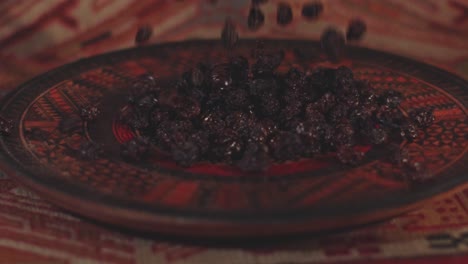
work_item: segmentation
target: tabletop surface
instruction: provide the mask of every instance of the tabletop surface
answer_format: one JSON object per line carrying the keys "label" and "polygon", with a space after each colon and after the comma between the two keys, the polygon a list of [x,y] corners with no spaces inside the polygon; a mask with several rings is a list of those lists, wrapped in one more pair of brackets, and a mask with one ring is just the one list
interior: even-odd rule
{"label": "tabletop surface", "polygon": [[[395,0],[344,0],[324,1],[324,13],[319,19],[311,21],[300,18],[302,0],[291,1],[295,17],[291,25],[283,28],[275,24],[277,1],[270,0],[261,6],[266,18],[265,25],[256,32],[249,31],[245,23],[251,0],[233,1],[185,1],[91,0],[7,1],[0,3],[0,55],[0,98],[22,82],[49,69],[80,58],[132,46],[136,29],[141,24],[151,24],[154,32],[151,42],[157,43],[195,38],[217,38],[226,15],[237,23],[241,37],[263,37],[317,39],[324,28],[332,24],[344,29],[351,18],[360,17],[367,21],[368,33],[359,45],[408,57],[431,64],[468,79],[468,0],[433,0],[417,1]],[[275,264],[342,263],[468,263],[468,187],[431,202],[422,208],[380,224],[337,234],[256,247],[241,246],[213,247],[139,236],[121,232],[74,216],[50,204],[15,182],[5,174],[0,173],[0,264],[33,263],[209,263],[244,264],[256,263]]]}

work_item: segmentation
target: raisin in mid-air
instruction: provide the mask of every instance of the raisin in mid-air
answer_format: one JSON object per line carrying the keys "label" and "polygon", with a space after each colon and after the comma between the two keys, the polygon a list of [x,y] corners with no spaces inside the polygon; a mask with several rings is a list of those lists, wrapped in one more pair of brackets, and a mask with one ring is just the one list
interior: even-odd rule
{"label": "raisin in mid-air", "polygon": [[287,25],[291,23],[293,19],[293,13],[290,4],[286,3],[279,3],[277,9],[277,23],[280,25]]}
{"label": "raisin in mid-air", "polygon": [[302,16],[308,19],[312,19],[316,18],[322,13],[323,9],[323,4],[320,2],[310,2],[312,3],[307,3],[303,5],[302,10]]}
{"label": "raisin in mid-air", "polygon": [[334,28],[327,28],[322,34],[320,40],[322,49],[327,57],[331,62],[338,62],[344,56],[345,48],[345,37],[341,32]]}
{"label": "raisin in mid-air", "polygon": [[365,22],[359,19],[354,19],[349,23],[346,34],[346,39],[349,40],[360,40],[363,36],[366,31],[367,28]]}
{"label": "raisin in mid-air", "polygon": [[227,18],[225,22],[224,27],[221,34],[221,38],[225,47],[225,48],[230,49],[234,48],[236,45],[239,39],[238,33],[237,33],[235,24],[234,23],[230,18]]}
{"label": "raisin in mid-air", "polygon": [[135,36],[135,43],[140,44],[147,42],[150,38],[152,34],[152,27],[149,25],[144,25],[139,28]]}
{"label": "raisin in mid-air", "polygon": [[[119,119],[140,135],[122,145],[122,156],[129,161],[139,161],[151,154],[154,147],[169,155],[179,166],[188,167],[200,162],[222,163],[235,166],[245,172],[260,172],[268,169],[272,162],[279,163],[314,157],[334,157],[342,163],[351,166],[359,166],[364,160],[364,154],[359,146],[398,149],[398,154],[392,153],[387,156],[403,170],[404,176],[412,181],[429,178],[425,165],[411,160],[405,151],[399,149],[400,145],[417,140],[420,130],[428,127],[435,121],[433,109],[417,109],[404,113],[400,105],[404,99],[401,92],[391,89],[375,89],[370,82],[356,78],[351,69],[344,66],[303,69],[284,61],[288,53],[282,50],[271,50],[261,39],[252,50],[249,58],[227,52],[229,58],[221,61],[199,61],[190,69],[186,69],[174,79],[172,87],[150,74],[144,74],[131,85],[129,99]],[[322,49],[330,61],[337,62],[344,56],[345,36],[335,28],[326,28],[321,37]],[[228,50],[237,45],[238,37],[233,22],[227,18],[221,36],[222,42]],[[255,3],[249,12],[248,27],[257,30],[264,22],[265,16]],[[289,24],[293,18],[290,4],[280,3],[277,10],[277,22],[282,25]],[[319,1],[303,5],[303,16],[310,18],[318,17],[324,7]],[[347,33],[347,39],[356,39],[360,29],[352,22]],[[83,149],[82,156],[92,159],[95,155],[91,145]],[[80,122],[75,120],[68,125],[76,132],[80,129]],[[85,119],[92,119],[93,114],[87,110]]]}
{"label": "raisin in mid-air", "polygon": [[258,30],[261,26],[263,26],[265,20],[265,16],[263,12],[257,7],[253,6],[250,10],[248,16],[247,24],[249,29],[254,31]]}

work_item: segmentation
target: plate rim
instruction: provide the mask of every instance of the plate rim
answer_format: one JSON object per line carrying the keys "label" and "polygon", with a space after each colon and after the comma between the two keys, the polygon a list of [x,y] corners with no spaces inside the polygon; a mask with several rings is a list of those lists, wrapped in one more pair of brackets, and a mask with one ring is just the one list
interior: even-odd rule
{"label": "plate rim", "polygon": [[[282,217],[275,215],[266,215],[262,218],[255,215],[255,219],[248,218],[225,217],[217,218],[202,216],[194,216],[186,215],[182,217],[171,214],[166,214],[149,210],[135,209],[134,204],[122,201],[116,197],[104,195],[98,195],[90,190],[83,188],[76,188],[76,184],[71,184],[57,181],[55,185],[47,184],[46,179],[42,179],[34,174],[28,175],[11,163],[11,157],[4,153],[3,139],[1,139],[2,146],[0,150],[0,169],[8,171],[7,175],[17,179],[25,185],[38,192],[43,197],[66,208],[85,208],[85,205],[102,206],[99,211],[103,212],[105,208],[114,210],[114,216],[119,215],[120,222],[136,221],[146,219],[154,224],[167,222],[166,225],[178,228],[184,227],[197,228],[204,225],[215,226],[220,225],[224,226],[223,230],[230,228],[236,229],[233,235],[240,233],[239,223],[245,227],[249,225],[257,227],[244,234],[251,235],[253,230],[261,234],[263,229],[271,231],[272,227],[267,227],[266,224],[276,226],[281,224],[281,230],[275,229],[282,234],[284,229],[293,222],[301,222],[306,221],[308,226],[314,221],[330,218],[338,215],[349,218],[350,223],[353,217],[361,217],[364,212],[369,212],[377,206],[370,202],[368,207],[360,205],[360,210],[353,209],[354,212],[346,214],[342,210],[318,211],[314,214],[304,215],[302,211],[297,215],[292,214]],[[119,57],[108,60],[109,64],[127,58],[125,55],[143,53],[147,50],[152,50],[157,47],[175,45],[188,45],[193,42],[212,43],[219,40],[206,40],[192,40],[181,42],[170,42],[141,47],[131,48],[109,52],[71,62],[41,74],[20,85],[1,100],[1,113],[5,105],[16,95],[21,93],[24,89],[41,80],[49,78],[60,72],[65,72],[76,65],[82,66],[80,68],[91,69],[87,66],[100,58],[107,58],[118,53]],[[383,208],[387,211],[392,210],[405,211],[403,207],[408,208],[413,208],[420,204],[461,188],[468,180],[468,174],[453,177],[450,181],[444,181],[434,186],[421,192],[416,190],[409,195],[395,199],[388,199],[379,201],[379,205],[386,204]],[[417,67],[451,77],[451,80],[468,87],[468,82],[455,74],[428,64],[386,52],[355,46],[351,48],[366,52],[377,53],[404,62],[409,62]],[[81,192],[82,196],[74,195],[56,187],[62,185],[75,186],[77,194]],[[87,210],[72,210],[91,218],[104,218],[97,215],[83,213]],[[285,40],[267,39],[267,41],[284,41],[303,42],[303,40]],[[109,218],[101,219],[105,222],[109,222]],[[241,41],[254,41],[252,38]],[[426,185],[421,185],[418,189],[422,189]],[[124,216],[130,213],[134,216]],[[152,230],[156,232],[165,230]],[[466,112],[466,106],[461,102],[464,107]],[[221,232],[217,230],[215,235]],[[178,229],[173,231],[178,233]],[[316,41],[307,41],[312,43]],[[167,217],[169,221],[164,220]]]}

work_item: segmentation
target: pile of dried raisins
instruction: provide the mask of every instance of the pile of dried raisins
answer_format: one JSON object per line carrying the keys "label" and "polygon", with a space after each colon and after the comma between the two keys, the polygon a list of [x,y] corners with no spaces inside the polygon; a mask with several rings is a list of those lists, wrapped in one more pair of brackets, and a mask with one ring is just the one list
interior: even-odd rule
{"label": "pile of dried raisins", "polygon": [[[236,166],[243,171],[256,172],[266,170],[270,164],[320,156],[326,154],[335,154],[338,160],[345,164],[356,166],[363,160],[364,154],[355,146],[364,145],[379,145],[391,150],[393,161],[399,164],[410,180],[421,180],[429,177],[424,164],[410,159],[407,151],[398,147],[399,143],[405,140],[410,142],[417,138],[419,129],[424,129],[434,122],[433,109],[419,109],[404,114],[399,106],[403,98],[400,92],[389,89],[377,90],[365,81],[355,79],[353,73],[349,68],[342,66],[335,68],[317,68],[306,72],[293,67],[286,72],[276,71],[284,57],[284,51],[268,51],[260,40],[253,50],[250,60],[241,56],[232,56],[229,60],[212,65],[202,62],[184,74],[171,85],[163,84],[155,76],[148,74],[142,76],[131,86],[128,101],[120,115],[121,121],[139,132],[139,136],[122,145],[122,156],[129,160],[138,161],[150,156],[155,148],[167,153],[181,166],[189,166],[198,162],[226,163]],[[333,27],[326,28],[321,37],[322,51],[331,62],[337,62],[343,57],[346,41],[360,40],[367,29],[365,23],[358,18],[350,21],[345,35]],[[227,19],[221,35],[224,46],[232,53],[240,37],[232,20]],[[265,0],[253,0],[246,23],[251,30],[256,30],[264,24],[265,17],[259,6]],[[94,159],[102,155],[101,146],[91,142],[86,142],[81,146],[78,154],[84,159]],[[293,16],[291,5],[280,2],[277,9],[277,23],[283,27],[292,22]],[[302,16],[307,19],[314,19],[322,13],[324,7],[319,1],[303,5]],[[152,29],[146,24],[138,30],[135,38],[136,44],[142,44],[150,40]],[[82,108],[81,118],[86,121],[93,121],[101,112],[95,107]],[[9,134],[13,126],[11,121],[0,117],[0,136]]]}
{"label": "pile of dried raisins", "polygon": [[[394,146],[403,140],[412,142],[418,135],[418,131],[432,124],[434,117],[431,109],[420,109],[405,115],[400,109],[402,94],[393,90],[376,90],[366,81],[355,79],[352,71],[348,67],[328,68],[318,68],[305,72],[293,67],[286,72],[276,72],[284,57],[284,51],[268,51],[259,40],[249,59],[241,56],[232,56],[229,60],[212,65],[202,62],[184,74],[170,86],[164,85],[154,76],[146,74],[133,84],[121,120],[141,135],[123,145],[122,155],[129,160],[140,160],[150,155],[153,146],[167,153],[180,165],[189,166],[198,162],[207,162],[231,164],[244,171],[255,172],[267,169],[271,163],[278,163],[334,153],[341,163],[356,166],[363,160],[364,155],[356,145],[380,145],[395,149],[394,161],[410,170],[420,173],[423,167],[420,163],[410,161],[407,153]],[[320,38],[323,53],[332,63],[343,59],[346,41],[360,40],[367,29],[365,23],[358,18],[350,21],[345,35],[333,27],[326,28]],[[255,31],[264,24],[265,17],[259,6],[266,1],[253,0],[247,19],[247,27]],[[226,49],[232,52],[239,39],[234,22],[228,18],[221,33],[221,39]],[[293,21],[292,7],[285,2],[277,5],[277,23],[284,27]],[[309,20],[317,18],[324,10],[321,2],[311,2],[302,6],[302,17]],[[136,42],[142,43],[149,39],[151,30],[143,26],[137,33]]]}
{"label": "pile of dried raisins", "polygon": [[188,166],[201,161],[232,164],[244,171],[262,171],[274,162],[282,162],[312,157],[333,152],[343,164],[358,165],[363,158],[363,153],[355,149],[355,145],[382,145],[405,140],[412,141],[417,137],[419,129],[429,126],[435,120],[431,109],[410,112],[407,118],[398,107],[403,97],[399,92],[392,90],[376,90],[364,81],[355,79],[351,70],[343,66],[336,68],[319,68],[307,73],[292,67],[285,74],[275,71],[284,59],[283,51],[267,51],[260,42],[253,51],[252,64],[246,57],[236,56],[227,61],[212,65],[201,63],[185,73],[170,87],[162,86],[154,76],[144,75],[132,86],[123,121],[142,135],[124,145],[124,156],[130,159],[140,159],[149,154],[149,148],[153,145],[170,154],[179,165]]}

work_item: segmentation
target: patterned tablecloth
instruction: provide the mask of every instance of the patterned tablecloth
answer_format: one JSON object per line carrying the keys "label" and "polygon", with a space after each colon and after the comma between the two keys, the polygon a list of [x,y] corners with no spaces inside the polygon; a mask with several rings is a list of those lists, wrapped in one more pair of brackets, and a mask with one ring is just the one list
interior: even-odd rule
{"label": "patterned tablecloth", "polygon": [[[35,75],[66,62],[107,51],[132,46],[136,29],[139,25],[148,23],[154,26],[153,43],[192,38],[218,38],[222,23],[227,15],[237,22],[242,37],[261,36],[283,38],[317,38],[323,29],[332,23],[344,29],[350,18],[361,17],[367,21],[368,33],[360,45],[410,57],[426,62],[468,78],[468,0],[324,0],[325,12],[318,21],[306,21],[300,18],[300,9],[303,1],[288,1],[293,4],[295,19],[286,29],[275,25],[276,1],[271,0],[261,8],[266,12],[266,25],[254,34],[246,29],[246,17],[250,0],[191,1],[157,0],[153,1],[133,0],[2,0],[0,6],[0,96],[4,95],[20,83]],[[423,208],[378,225],[349,232],[266,247],[210,247],[182,244],[122,234],[71,215],[46,202],[32,192],[24,189],[6,175],[0,173],[0,264],[31,263],[173,263],[226,263],[244,264],[257,263],[277,264],[336,263],[343,262],[362,263],[468,263],[468,188],[429,203]]]}

